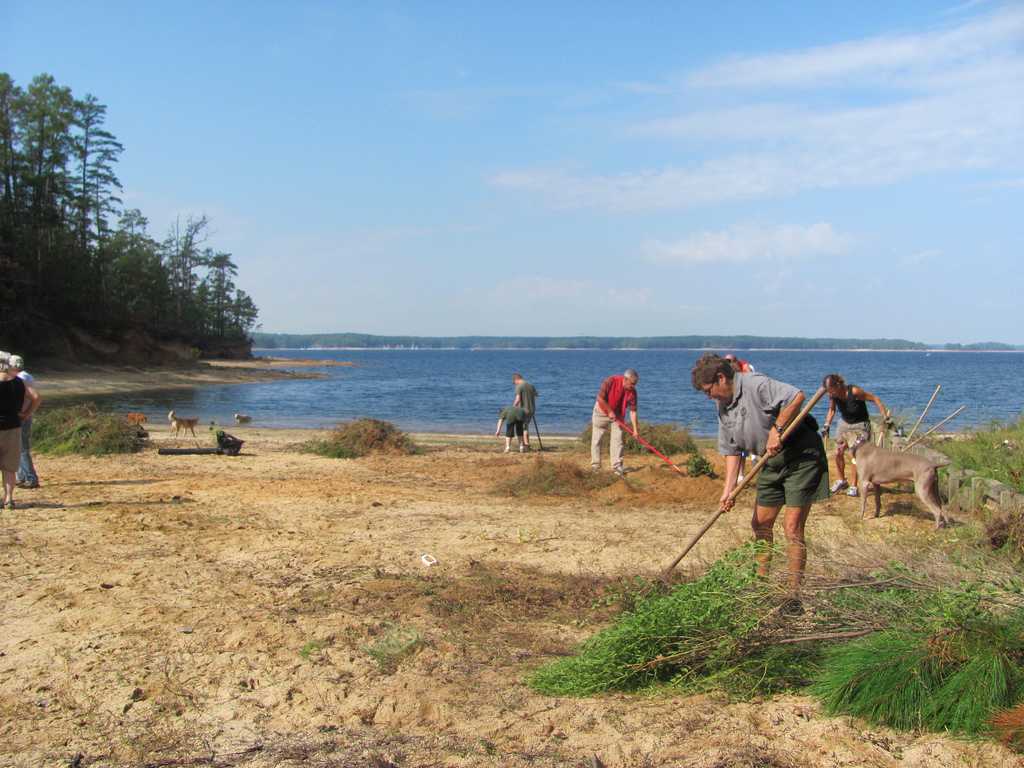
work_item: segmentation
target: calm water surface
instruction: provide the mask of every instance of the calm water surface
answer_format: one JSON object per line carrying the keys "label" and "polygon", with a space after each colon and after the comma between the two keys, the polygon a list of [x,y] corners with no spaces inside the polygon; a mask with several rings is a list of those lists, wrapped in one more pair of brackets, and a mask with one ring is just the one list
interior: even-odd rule
{"label": "calm water surface", "polygon": [[[325,379],[207,387],[191,392],[113,396],[101,399],[104,406],[146,412],[150,419],[164,420],[168,409],[229,425],[236,410],[253,416],[253,425],[276,427],[327,427],[344,420],[367,416],[391,421],[409,431],[484,433],[494,430],[498,409],[512,400],[511,373],[521,371],[539,390],[537,419],[542,434],[576,434],[588,423],[597,389],[604,377],[633,366],[640,374],[639,399],[641,419],[687,425],[698,435],[712,435],[716,429],[714,404],[690,386],[690,370],[700,351],[687,350],[604,351],[600,350],[528,350],[500,351],[426,350],[269,350],[262,354],[297,358],[352,361],[356,366],[312,368],[326,375]],[[741,354],[761,372],[801,387],[809,396],[826,373],[835,372],[877,394],[895,412],[916,419],[938,383],[943,387],[925,423],[933,424],[965,403],[969,408],[949,425],[950,430],[1018,418],[1024,409],[1019,382],[1024,381],[1024,353],[864,352],[753,351]],[[815,411],[823,417],[827,401]]]}

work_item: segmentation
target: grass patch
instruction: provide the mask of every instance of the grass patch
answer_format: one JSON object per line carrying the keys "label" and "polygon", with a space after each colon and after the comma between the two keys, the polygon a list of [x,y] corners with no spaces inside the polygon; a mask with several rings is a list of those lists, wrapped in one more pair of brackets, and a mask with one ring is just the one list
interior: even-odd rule
{"label": "grass patch", "polygon": [[838,581],[816,580],[802,595],[807,613],[786,617],[782,583],[754,577],[753,561],[759,545],[749,544],[727,554],[697,580],[640,600],[609,627],[588,639],[573,656],[558,659],[536,670],[527,682],[539,692],[559,696],[585,696],[611,690],[637,690],[665,684],[685,693],[715,690],[743,698],[810,686],[831,714],[848,714],[896,728],[947,731],[966,736],[987,734],[992,716],[1024,698],[1024,607],[995,586],[962,582],[945,587],[927,583],[898,565]]}
{"label": "grass patch", "polygon": [[717,688],[739,694],[767,693],[808,683],[810,653],[797,645],[773,647],[760,643],[763,626],[770,621],[780,600],[774,583],[756,579],[753,567],[754,545],[746,545],[720,559],[699,580],[678,586],[666,595],[655,595],[641,601],[614,624],[586,641],[575,656],[559,659],[535,671],[528,683],[542,693],[560,696],[586,696],[609,690],[637,690],[659,682],[668,683],[687,693]]}
{"label": "grass patch", "polygon": [[312,640],[304,645],[299,651],[299,654],[302,659],[307,661],[315,654],[319,654],[319,652],[323,650],[324,644],[318,641]]}
{"label": "grass patch", "polygon": [[693,452],[688,458],[685,464],[689,476],[694,477],[705,475],[713,479],[716,478],[716,474],[710,461],[699,452]]}
{"label": "grass patch", "polygon": [[394,672],[402,660],[416,652],[424,643],[422,636],[415,628],[391,624],[377,641],[363,648],[367,654],[376,661],[382,671],[389,673]]}
{"label": "grass patch", "polygon": [[498,494],[515,497],[538,495],[563,496],[576,496],[614,484],[618,480],[614,475],[607,473],[597,473],[586,470],[569,461],[551,461],[538,457],[523,470],[513,476],[498,483],[495,490]]}
{"label": "grass patch", "polygon": [[[695,441],[686,428],[671,423],[655,424],[639,421],[640,436],[663,454],[668,455],[683,453],[695,453],[699,450]],[[624,433],[624,450],[629,453],[642,454],[649,453],[648,449],[635,440],[629,433]],[[578,438],[589,450],[593,433],[591,424],[588,424]],[[606,434],[601,440],[602,452],[607,452],[610,435]]]}
{"label": "grass patch", "polygon": [[416,446],[406,434],[389,422],[367,418],[339,424],[325,439],[309,441],[303,445],[304,450],[331,458],[357,458],[373,454],[410,455],[416,453]]}
{"label": "grass patch", "polygon": [[33,449],[41,453],[57,455],[77,454],[94,456],[137,452],[145,446],[146,434],[141,427],[127,423],[121,416],[108,412],[100,411],[92,402],[74,406],[43,409],[33,416],[32,435]]}
{"label": "grass patch", "polygon": [[947,441],[941,444],[942,452],[950,457],[956,467],[977,471],[986,477],[994,479],[1014,488],[1019,492],[1024,493],[1024,417],[1015,423],[1007,425],[993,424],[989,428],[972,433],[968,439]]}
{"label": "grass patch", "polygon": [[827,650],[813,692],[821,699],[828,713],[856,715],[874,723],[907,730],[922,729],[974,737],[990,731],[989,721],[998,711],[1014,705],[1024,692],[1024,612],[1018,611],[1006,616],[978,615],[947,621],[925,632],[904,625]]}

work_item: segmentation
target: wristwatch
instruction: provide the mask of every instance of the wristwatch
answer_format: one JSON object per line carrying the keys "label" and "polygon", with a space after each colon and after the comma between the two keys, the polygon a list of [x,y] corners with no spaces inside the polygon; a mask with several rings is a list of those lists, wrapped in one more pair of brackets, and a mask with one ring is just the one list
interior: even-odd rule
{"label": "wristwatch", "polygon": [[782,436],[784,432],[784,428],[777,423],[776,423],[772,425],[779,435],[780,437]]}

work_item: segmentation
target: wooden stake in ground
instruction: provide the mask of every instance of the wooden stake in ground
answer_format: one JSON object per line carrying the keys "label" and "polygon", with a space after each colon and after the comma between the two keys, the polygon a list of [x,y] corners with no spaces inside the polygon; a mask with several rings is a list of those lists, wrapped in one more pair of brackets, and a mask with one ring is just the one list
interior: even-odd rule
{"label": "wooden stake in ground", "polygon": [[911,439],[920,425],[935,399],[941,388],[941,384],[938,384],[934,392],[911,431],[907,436],[908,441]]}
{"label": "wooden stake in ground", "polygon": [[[665,581],[678,564],[712,526],[724,512],[719,508],[705,523],[702,527],[691,539],[683,550],[663,572],[662,579]],[[785,429],[781,437],[782,444],[802,422],[826,392],[825,388],[819,388],[808,402]],[[727,498],[734,501],[739,494],[757,475],[770,457],[766,452],[761,457],[748,474],[734,489]]]}
{"label": "wooden stake in ground", "polygon": [[906,451],[923,440],[939,428],[955,417],[966,408],[966,404],[960,407],[949,416],[945,418],[915,440],[905,445],[902,449],[902,451]]}

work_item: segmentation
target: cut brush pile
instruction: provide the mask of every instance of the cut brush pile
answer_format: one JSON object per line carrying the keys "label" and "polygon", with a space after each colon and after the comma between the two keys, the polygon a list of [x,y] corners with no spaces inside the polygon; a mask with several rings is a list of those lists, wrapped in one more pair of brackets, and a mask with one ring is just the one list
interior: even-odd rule
{"label": "cut brush pile", "polygon": [[749,544],[728,554],[695,581],[674,587],[669,594],[649,596],[608,628],[586,641],[575,656],[559,659],[536,671],[528,682],[537,690],[552,695],[586,696],[609,690],[635,690],[663,683],[686,693],[715,689],[741,697],[809,687],[830,713],[854,715],[897,728],[948,731],[967,736],[989,733],[992,716],[1024,699],[1024,606],[1016,600],[968,585],[944,588],[925,584],[896,567],[863,579],[816,583],[804,592],[805,614],[786,618],[782,584],[755,578],[752,565],[757,545]]}

